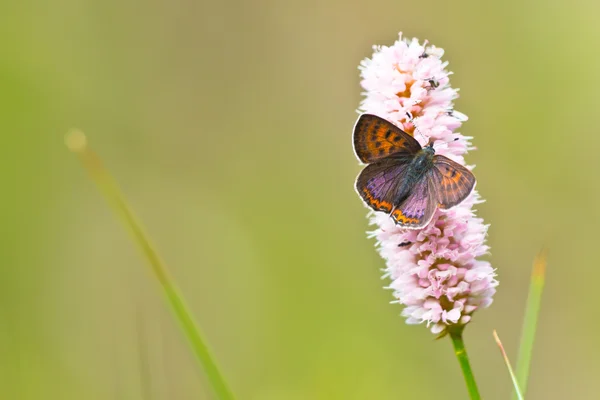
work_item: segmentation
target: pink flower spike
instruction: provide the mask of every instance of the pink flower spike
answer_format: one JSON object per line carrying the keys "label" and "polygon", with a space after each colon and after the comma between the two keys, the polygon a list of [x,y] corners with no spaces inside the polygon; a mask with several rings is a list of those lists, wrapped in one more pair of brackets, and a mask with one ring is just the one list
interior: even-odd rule
{"label": "pink flower spike", "polygon": [[[402,313],[408,324],[426,324],[433,334],[443,334],[450,327],[460,327],[470,322],[475,311],[489,306],[498,284],[495,271],[489,263],[478,258],[488,253],[486,238],[488,227],[475,213],[474,206],[483,201],[475,189],[462,203],[446,211],[437,210],[428,226],[418,230],[407,230],[395,224],[388,214],[381,212],[370,212],[370,222],[376,227],[372,234],[376,239],[379,253],[386,262],[384,277],[391,280],[389,287],[398,303],[405,307]],[[447,62],[441,61],[445,51],[426,42],[422,44],[416,39],[404,39],[400,33],[399,39],[390,46],[374,46],[373,56],[360,62],[361,85],[365,91],[359,111],[377,115],[390,121],[409,133],[423,146],[433,139],[435,152],[466,166],[464,156],[472,149],[471,138],[456,132],[469,117],[454,110],[454,101],[458,96],[458,90],[451,87]]]}

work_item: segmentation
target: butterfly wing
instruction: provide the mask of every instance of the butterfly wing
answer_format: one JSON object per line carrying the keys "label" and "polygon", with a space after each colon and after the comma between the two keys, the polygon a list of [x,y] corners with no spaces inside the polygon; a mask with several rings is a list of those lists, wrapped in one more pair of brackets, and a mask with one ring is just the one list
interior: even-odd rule
{"label": "butterfly wing", "polygon": [[400,154],[413,155],[421,149],[421,147],[417,140],[390,122],[375,115],[369,114],[363,114],[359,116],[354,128],[353,138],[355,153],[361,162],[369,164],[393,154]]}
{"label": "butterfly wing", "polygon": [[399,193],[401,184],[404,180],[406,171],[410,162],[411,158],[407,157],[391,158],[381,160],[372,164],[367,165],[359,174],[356,181],[356,190],[367,206],[376,211],[382,211],[390,213],[393,208],[393,203],[403,194]]}
{"label": "butterfly wing", "polygon": [[473,191],[476,181],[475,176],[467,168],[444,156],[439,155],[435,155],[433,161],[434,165],[433,172],[433,184],[434,184],[440,209],[449,209],[461,203]]}
{"label": "butterfly wing", "polygon": [[438,205],[434,181],[433,170],[430,170],[413,186],[407,198],[398,206],[394,210],[391,215],[395,222],[402,227],[410,229],[417,229],[425,227],[431,220]]}

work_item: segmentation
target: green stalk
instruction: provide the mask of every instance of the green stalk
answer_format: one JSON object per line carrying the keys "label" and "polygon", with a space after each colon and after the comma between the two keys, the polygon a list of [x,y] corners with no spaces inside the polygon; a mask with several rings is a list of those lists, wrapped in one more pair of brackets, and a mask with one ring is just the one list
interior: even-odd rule
{"label": "green stalk", "polygon": [[120,191],[116,183],[97,155],[89,148],[85,135],[77,130],[67,134],[65,141],[68,148],[77,155],[85,168],[102,193],[109,204],[132,236],[149,263],[152,272],[163,289],[166,299],[190,344],[197,359],[204,370],[211,384],[218,399],[225,400],[233,400],[234,397],[225,379],[219,370],[215,361],[208,348],[201,332],[167,268],[134,215]]}
{"label": "green stalk", "polygon": [[449,334],[452,341],[456,356],[458,360],[462,370],[469,395],[471,400],[479,400],[481,399],[472,369],[471,368],[467,352],[464,343],[462,333],[463,335],[464,325],[458,328],[450,330]]}
{"label": "green stalk", "polygon": [[[541,299],[545,282],[546,260],[547,253],[546,250],[542,250],[535,259],[532,271],[528,296],[521,337],[517,362],[516,372],[517,380],[522,391],[525,396],[527,386],[536,330],[541,304]],[[518,399],[517,393],[513,393],[513,399]]]}

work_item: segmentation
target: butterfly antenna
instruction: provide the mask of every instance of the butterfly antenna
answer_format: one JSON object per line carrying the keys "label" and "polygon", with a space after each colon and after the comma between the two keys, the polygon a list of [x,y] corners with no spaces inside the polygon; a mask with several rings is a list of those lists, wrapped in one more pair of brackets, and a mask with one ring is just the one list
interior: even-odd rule
{"label": "butterfly antenna", "polygon": [[419,129],[417,125],[416,120],[410,112],[406,112],[406,115],[408,119],[408,121],[412,123],[415,129],[415,133],[416,132],[423,137],[424,142],[428,140],[427,139],[422,133]]}

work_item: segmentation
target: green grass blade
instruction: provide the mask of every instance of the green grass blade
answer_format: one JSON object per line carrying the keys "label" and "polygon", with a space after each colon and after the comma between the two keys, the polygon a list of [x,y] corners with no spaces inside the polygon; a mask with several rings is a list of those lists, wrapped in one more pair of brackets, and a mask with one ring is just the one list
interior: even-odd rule
{"label": "green grass blade", "polygon": [[516,377],[510,363],[509,359],[503,346],[498,336],[496,331],[494,329],[493,334],[494,338],[501,351],[503,357],[511,378],[514,386],[515,394],[518,400],[523,400],[523,396],[521,391]]}
{"label": "green grass blade", "polygon": [[[541,299],[545,282],[547,251],[543,249],[537,256],[534,262],[532,271],[525,315],[523,324],[516,370],[516,375],[523,394],[526,393],[531,360],[540,308],[541,304]],[[513,399],[518,398],[515,392]]]}
{"label": "green grass blade", "polygon": [[97,155],[89,148],[85,135],[78,131],[72,131],[66,137],[65,142],[69,150],[78,155],[83,165],[104,196],[106,200],[128,230],[148,261],[152,271],[163,289],[166,299],[190,344],[194,353],[204,370],[211,384],[218,399],[226,400],[235,399],[208,348],[201,332],[174,281],[160,257],[122,195],[116,183]]}

